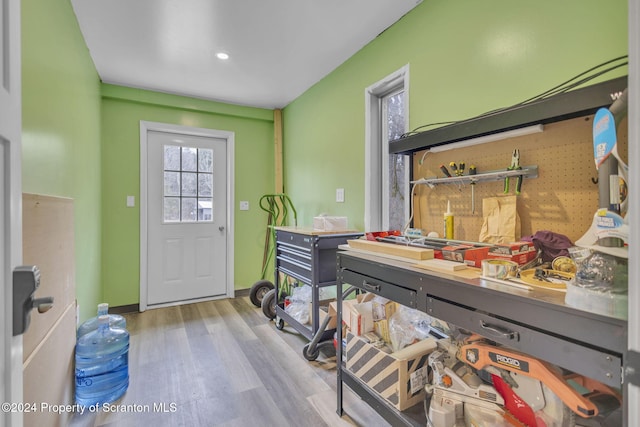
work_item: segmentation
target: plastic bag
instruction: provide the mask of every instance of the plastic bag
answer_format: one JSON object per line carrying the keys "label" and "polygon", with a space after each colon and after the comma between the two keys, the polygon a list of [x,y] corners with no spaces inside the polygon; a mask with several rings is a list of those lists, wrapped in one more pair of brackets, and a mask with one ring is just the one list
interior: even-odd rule
{"label": "plastic bag", "polygon": [[395,352],[417,341],[425,339],[429,336],[431,317],[423,312],[403,306],[399,306],[398,310],[393,314],[389,320],[389,331],[392,350]]}
{"label": "plastic bag", "polygon": [[293,288],[292,294],[289,298],[290,304],[285,307],[285,312],[292,317],[292,318],[300,323],[305,324],[309,322],[309,305],[312,299],[312,291],[310,286],[303,285]]}

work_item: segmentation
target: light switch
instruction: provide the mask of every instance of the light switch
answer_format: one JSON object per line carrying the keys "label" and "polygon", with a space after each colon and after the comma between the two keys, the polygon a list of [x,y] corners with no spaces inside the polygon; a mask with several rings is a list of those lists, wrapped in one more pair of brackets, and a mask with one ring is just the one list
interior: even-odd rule
{"label": "light switch", "polygon": [[345,192],[344,188],[337,188],[336,191],[336,202],[337,202],[341,203],[345,201]]}
{"label": "light switch", "polygon": [[134,207],[135,205],[135,196],[127,196],[126,206],[129,207]]}
{"label": "light switch", "polygon": [[249,210],[249,201],[240,201],[240,210]]}

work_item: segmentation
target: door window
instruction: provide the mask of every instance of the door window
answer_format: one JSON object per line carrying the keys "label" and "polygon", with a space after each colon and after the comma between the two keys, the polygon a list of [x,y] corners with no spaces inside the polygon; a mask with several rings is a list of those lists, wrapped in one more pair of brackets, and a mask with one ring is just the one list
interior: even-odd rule
{"label": "door window", "polygon": [[164,145],[164,164],[163,171],[164,175],[163,206],[163,223],[206,222],[213,222],[213,150],[209,149],[169,145]]}

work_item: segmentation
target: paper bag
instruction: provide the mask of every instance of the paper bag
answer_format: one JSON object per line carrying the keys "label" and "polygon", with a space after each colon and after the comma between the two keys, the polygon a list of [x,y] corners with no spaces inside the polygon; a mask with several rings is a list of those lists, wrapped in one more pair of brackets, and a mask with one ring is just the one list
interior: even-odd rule
{"label": "paper bag", "polygon": [[494,243],[509,243],[519,241],[521,234],[521,228],[520,219],[517,212],[516,206],[517,196],[504,196],[504,197],[483,198],[483,216],[484,220],[479,237],[479,242]]}

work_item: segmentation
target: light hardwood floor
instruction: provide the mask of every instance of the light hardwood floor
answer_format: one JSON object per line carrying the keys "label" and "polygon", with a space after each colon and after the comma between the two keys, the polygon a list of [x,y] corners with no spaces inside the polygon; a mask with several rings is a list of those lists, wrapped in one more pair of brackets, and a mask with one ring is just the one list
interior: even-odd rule
{"label": "light hardwood floor", "polygon": [[122,411],[76,414],[70,424],[74,427],[103,426],[186,426],[190,427],[229,426],[385,426],[389,425],[345,386],[345,414],[341,419],[336,413],[336,372],[335,355],[321,354],[317,361],[309,362],[302,357],[302,348],[308,341],[288,326],[281,332],[245,297],[229,299],[150,310],[145,312],[125,315],[131,337],[129,354],[130,386],[124,397],[113,404]]}

